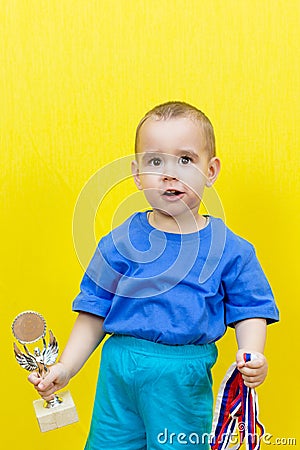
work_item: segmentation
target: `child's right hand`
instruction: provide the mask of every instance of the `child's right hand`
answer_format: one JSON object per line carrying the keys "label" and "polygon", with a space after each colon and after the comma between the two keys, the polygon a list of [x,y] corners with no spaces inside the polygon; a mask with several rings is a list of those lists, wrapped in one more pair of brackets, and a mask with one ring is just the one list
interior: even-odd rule
{"label": "child's right hand", "polygon": [[37,392],[41,395],[44,400],[49,401],[53,399],[55,392],[61,389],[67,385],[71,377],[69,373],[66,369],[63,363],[59,362],[51,367],[49,367],[49,371],[45,377],[41,378],[37,372],[33,372],[28,376],[28,380],[34,385]]}
{"label": "child's right hand", "polygon": [[50,367],[45,377],[41,378],[38,373],[32,372],[27,379],[32,383],[39,394],[47,401],[52,400],[56,391],[60,390],[67,385],[72,377],[75,376],[91,354],[97,347],[104,337],[103,324],[105,318],[88,313],[80,312],[76,320],[67,344],[60,358],[59,362]]}

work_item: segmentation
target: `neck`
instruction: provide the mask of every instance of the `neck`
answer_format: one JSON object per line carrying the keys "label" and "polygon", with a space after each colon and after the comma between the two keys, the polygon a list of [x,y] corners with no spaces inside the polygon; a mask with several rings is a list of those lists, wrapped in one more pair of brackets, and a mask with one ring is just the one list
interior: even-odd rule
{"label": "neck", "polygon": [[148,221],[153,227],[158,229],[162,231],[179,234],[184,234],[196,232],[204,228],[207,224],[207,218],[203,217],[204,216],[198,214],[198,212],[194,213],[190,210],[186,214],[174,217],[166,214],[158,210],[154,210],[148,214]]}

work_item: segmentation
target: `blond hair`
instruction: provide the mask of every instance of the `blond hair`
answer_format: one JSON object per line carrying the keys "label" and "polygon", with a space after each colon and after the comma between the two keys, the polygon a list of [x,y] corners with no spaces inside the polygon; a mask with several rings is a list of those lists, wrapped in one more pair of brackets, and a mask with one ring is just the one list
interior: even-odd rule
{"label": "blond hair", "polygon": [[138,153],[138,139],[140,130],[145,121],[150,118],[154,120],[170,120],[168,119],[183,117],[192,119],[198,124],[199,124],[204,134],[206,142],[205,149],[208,153],[210,158],[215,156],[216,152],[215,145],[215,137],[212,124],[206,115],[201,111],[195,107],[187,103],[179,101],[171,101],[156,106],[145,114],[137,126],[135,140],[135,152]]}

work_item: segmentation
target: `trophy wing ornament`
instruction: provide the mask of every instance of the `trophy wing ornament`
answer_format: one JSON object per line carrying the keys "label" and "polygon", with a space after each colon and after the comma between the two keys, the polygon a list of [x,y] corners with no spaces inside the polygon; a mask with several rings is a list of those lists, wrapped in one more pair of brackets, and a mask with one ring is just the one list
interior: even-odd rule
{"label": "trophy wing ornament", "polygon": [[29,371],[33,371],[38,369],[38,365],[36,360],[34,356],[30,354],[22,353],[15,343],[14,344],[14,351],[16,359],[19,365],[23,368]]}
{"label": "trophy wing ornament", "polygon": [[50,339],[47,347],[45,347],[42,353],[43,364],[46,365],[50,365],[54,364],[57,358],[59,350],[58,343],[51,330],[49,330]]}

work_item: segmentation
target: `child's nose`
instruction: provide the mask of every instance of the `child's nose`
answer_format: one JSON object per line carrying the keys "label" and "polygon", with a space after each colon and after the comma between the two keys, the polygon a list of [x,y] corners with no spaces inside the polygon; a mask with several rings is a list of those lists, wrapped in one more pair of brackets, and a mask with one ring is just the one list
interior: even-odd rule
{"label": "child's nose", "polygon": [[172,174],[163,174],[163,180],[166,181],[174,180],[178,180],[178,177],[174,174],[170,175]]}
{"label": "child's nose", "polygon": [[176,165],[176,161],[172,159],[171,160],[166,162],[164,166],[162,176],[165,181],[172,180],[178,180],[178,168]]}

